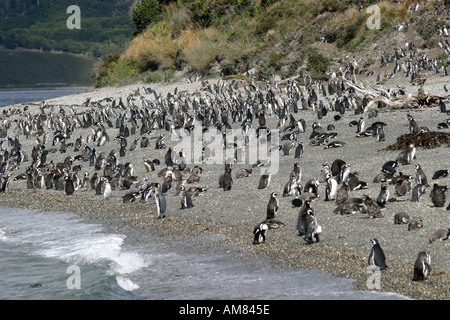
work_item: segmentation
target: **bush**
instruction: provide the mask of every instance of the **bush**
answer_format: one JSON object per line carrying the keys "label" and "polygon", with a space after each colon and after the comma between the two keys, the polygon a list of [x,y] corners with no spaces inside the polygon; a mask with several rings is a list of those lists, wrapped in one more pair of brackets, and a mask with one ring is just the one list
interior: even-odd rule
{"label": "bush", "polygon": [[131,17],[134,24],[138,33],[140,33],[146,29],[150,25],[156,22],[160,19],[161,15],[161,8],[158,0],[139,0],[135,5],[132,11]]}
{"label": "bush", "polygon": [[315,51],[313,51],[308,55],[307,70],[309,71],[316,75],[321,75],[325,74],[328,69],[330,65],[330,59],[319,52]]}

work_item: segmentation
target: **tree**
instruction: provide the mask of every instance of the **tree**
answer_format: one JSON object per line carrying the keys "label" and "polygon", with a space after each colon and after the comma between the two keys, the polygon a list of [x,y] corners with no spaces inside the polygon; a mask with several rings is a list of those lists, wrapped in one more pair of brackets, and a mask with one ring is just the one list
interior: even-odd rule
{"label": "tree", "polygon": [[137,2],[132,10],[132,20],[135,26],[138,34],[145,30],[147,26],[159,20],[161,15],[161,11],[160,2],[157,0],[141,0]]}

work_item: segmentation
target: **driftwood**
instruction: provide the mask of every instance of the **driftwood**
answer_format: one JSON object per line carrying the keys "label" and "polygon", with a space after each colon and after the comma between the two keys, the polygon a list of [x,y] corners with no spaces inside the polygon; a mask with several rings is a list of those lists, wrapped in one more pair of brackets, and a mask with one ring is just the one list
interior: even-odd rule
{"label": "driftwood", "polygon": [[445,103],[450,101],[450,92],[444,93],[443,95],[427,94],[424,91],[423,87],[425,80],[420,81],[420,84],[417,95],[409,94],[402,95],[392,100],[388,98],[389,94],[385,90],[378,88],[366,89],[368,88],[362,88],[353,82],[348,80],[343,77],[343,79],[346,85],[354,89],[365,96],[371,99],[364,109],[366,113],[374,105],[379,102],[381,102],[393,109],[412,108],[434,107],[438,105],[439,101],[443,101]]}

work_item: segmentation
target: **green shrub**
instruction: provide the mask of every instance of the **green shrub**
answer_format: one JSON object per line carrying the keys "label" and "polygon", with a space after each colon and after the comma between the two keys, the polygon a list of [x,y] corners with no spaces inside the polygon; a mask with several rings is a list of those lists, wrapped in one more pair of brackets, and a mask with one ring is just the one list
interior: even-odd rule
{"label": "green shrub", "polygon": [[160,72],[156,71],[155,72],[151,72],[145,77],[143,81],[146,83],[157,83],[162,81],[163,77]]}
{"label": "green shrub", "polygon": [[134,24],[138,33],[140,33],[146,29],[151,24],[158,21],[161,17],[161,8],[158,0],[139,0],[135,5],[132,10],[131,17]]}
{"label": "green shrub", "polygon": [[439,21],[437,17],[433,16],[434,17],[428,17],[423,19],[426,21],[424,21],[418,25],[417,31],[421,37],[425,40],[430,40],[433,36],[437,35],[438,31],[442,24],[443,23]]}
{"label": "green shrub", "polygon": [[327,70],[330,65],[330,59],[319,52],[317,51],[313,51],[308,55],[307,70],[317,75],[321,75],[325,74]]}

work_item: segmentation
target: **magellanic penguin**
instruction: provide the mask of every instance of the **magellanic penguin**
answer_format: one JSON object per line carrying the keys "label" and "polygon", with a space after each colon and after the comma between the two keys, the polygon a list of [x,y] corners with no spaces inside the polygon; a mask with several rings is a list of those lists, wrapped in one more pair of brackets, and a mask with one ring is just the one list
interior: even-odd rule
{"label": "magellanic penguin", "polygon": [[421,281],[426,280],[428,275],[431,271],[431,258],[429,253],[425,251],[423,251],[419,253],[414,265],[414,273],[412,281]]}
{"label": "magellanic penguin", "polygon": [[433,233],[429,239],[429,243],[438,242],[443,241],[449,239],[450,235],[450,228],[442,228],[440,229],[439,229],[434,232]]}
{"label": "magellanic penguin", "polygon": [[277,229],[283,227],[284,227],[284,223],[276,219],[268,219],[270,220],[265,220],[257,225],[258,226],[255,226],[253,231],[254,237],[253,244],[260,244],[265,242],[267,235],[267,231],[273,229]]}
{"label": "magellanic penguin", "polygon": [[410,217],[408,213],[404,212],[399,212],[401,213],[396,213],[394,217],[394,224],[405,224],[409,223],[410,219]]}
{"label": "magellanic penguin", "polygon": [[376,266],[380,268],[380,270],[383,270],[387,268],[385,255],[383,250],[380,245],[378,240],[376,239],[371,239],[372,245],[371,251],[369,255],[368,262],[369,266]]}
{"label": "magellanic penguin", "polygon": [[227,191],[231,190],[233,183],[232,177],[231,174],[232,169],[231,167],[227,167],[223,173],[219,176],[219,186],[221,189],[222,187],[224,191]]}
{"label": "magellanic penguin", "polygon": [[414,119],[410,114],[406,114],[408,115],[406,117],[409,123],[409,129],[410,133],[418,133],[419,131],[419,129],[418,125]]}
{"label": "magellanic penguin", "polygon": [[414,202],[419,202],[424,194],[426,193],[426,189],[424,185],[422,184],[418,184],[413,188],[412,193],[411,201]]}
{"label": "magellanic penguin", "polygon": [[295,177],[296,176],[291,176],[289,180],[286,184],[283,191],[283,197],[287,197],[291,196],[295,199],[299,197],[301,193],[302,188],[298,185],[297,180]]}
{"label": "magellanic penguin", "polygon": [[419,217],[415,217],[409,221],[408,224],[408,231],[416,230],[422,228],[423,228],[423,219]]}
{"label": "magellanic penguin", "polygon": [[384,184],[381,184],[381,189],[376,201],[379,206],[384,209],[389,199],[390,192],[386,184],[382,183]]}
{"label": "magellanic penguin", "polygon": [[338,188],[336,187],[338,186],[337,182],[331,175],[331,173],[330,172],[327,176],[327,182],[325,194],[325,201],[332,201],[336,200]]}
{"label": "magellanic penguin", "polygon": [[192,199],[191,194],[186,191],[184,185],[181,185],[180,189],[182,198],[181,201],[181,209],[186,209],[194,207]]}
{"label": "magellanic penguin", "polygon": [[295,150],[294,157],[295,158],[299,158],[303,155],[304,149],[303,143],[304,142],[300,141],[298,143],[297,141],[297,146]]}
{"label": "magellanic penguin", "polygon": [[317,221],[312,208],[310,208],[306,210],[306,214],[304,218],[305,220],[305,231],[304,240],[309,244],[320,241],[319,235],[322,231],[322,227],[317,224]]}
{"label": "magellanic penguin", "polygon": [[340,205],[344,203],[348,198],[348,196],[350,189],[347,183],[345,181],[337,191],[336,198],[335,203],[336,201],[336,205]]}
{"label": "magellanic penguin", "polygon": [[110,198],[112,194],[112,190],[111,185],[107,178],[101,177],[103,178],[100,178],[104,180],[103,187],[103,195],[104,199]]}
{"label": "magellanic penguin", "polygon": [[278,195],[274,192],[272,192],[270,197],[269,202],[267,206],[267,214],[266,219],[274,219],[276,216],[278,212],[279,206],[279,202],[277,196]]}
{"label": "magellanic penguin", "polygon": [[271,174],[264,174],[260,176],[259,184],[258,185],[258,189],[265,189],[269,186],[271,178]]}
{"label": "magellanic penguin", "polygon": [[415,164],[414,169],[416,184],[421,184],[427,187],[429,186],[427,178],[420,164]]}
{"label": "magellanic penguin", "polygon": [[442,178],[447,177],[449,173],[449,170],[447,169],[441,169],[443,170],[438,170],[434,172],[432,179],[434,180]]}
{"label": "magellanic penguin", "polygon": [[431,192],[430,191],[430,195],[432,202],[435,206],[436,207],[443,207],[445,206],[446,198],[445,194],[441,187],[437,184],[435,183]]}
{"label": "magellanic penguin", "polygon": [[64,180],[65,180],[65,194],[68,195],[73,195],[73,194],[75,190],[74,184],[72,179],[68,176],[66,176]]}

